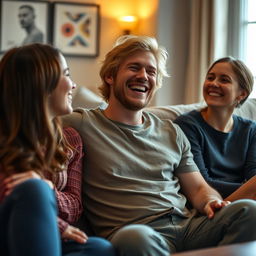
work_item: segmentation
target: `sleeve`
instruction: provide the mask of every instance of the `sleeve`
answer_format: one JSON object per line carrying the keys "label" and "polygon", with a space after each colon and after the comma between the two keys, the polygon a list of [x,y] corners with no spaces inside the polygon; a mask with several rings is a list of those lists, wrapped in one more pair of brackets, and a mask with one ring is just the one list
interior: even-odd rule
{"label": "sleeve", "polygon": [[58,223],[58,225],[60,233],[61,235],[63,233],[69,224],[70,223],[68,223],[62,219],[58,217],[57,219]]}
{"label": "sleeve", "polygon": [[83,121],[83,109],[76,109],[72,114],[66,115],[61,117],[61,119],[63,127],[72,127],[78,131],[83,128],[82,119]]}
{"label": "sleeve", "polygon": [[215,179],[210,176],[208,168],[206,167],[203,155],[203,145],[204,141],[203,136],[198,127],[191,121],[190,121],[185,117],[180,116],[180,118],[175,119],[175,123],[179,125],[185,134],[189,141],[191,146],[191,150],[194,157],[194,160],[200,171],[202,175],[208,184],[217,190],[224,198],[231,194],[232,193],[242,185],[237,183],[229,182],[224,181]]}
{"label": "sleeve", "polygon": [[248,143],[249,143],[248,148],[246,155],[246,162],[244,168],[244,172],[245,180],[249,180],[251,178],[256,175],[256,125],[254,122],[251,126],[250,132],[247,134],[249,134]]}
{"label": "sleeve", "polygon": [[199,171],[199,170],[193,158],[193,155],[191,151],[191,147],[189,142],[187,138],[182,130],[179,126],[175,124],[176,126],[177,136],[176,141],[180,147],[181,157],[179,164],[179,166],[175,169],[175,173],[192,172]]}
{"label": "sleeve", "polygon": [[67,175],[67,183],[64,189],[60,191],[55,189],[58,204],[59,216],[63,221],[60,220],[58,221],[60,229],[66,228],[67,224],[65,222],[72,224],[78,220],[81,215],[83,208],[82,209],[81,190],[81,185],[82,179],[81,175],[82,171],[82,159],[83,153],[82,140],[80,136],[77,131],[70,127],[64,129],[64,135],[72,148],[73,154],[68,164]]}
{"label": "sleeve", "polygon": [[0,164],[0,204],[2,202],[5,197],[4,193],[5,191],[5,187],[3,183],[5,177],[2,173],[1,175],[1,162]]}

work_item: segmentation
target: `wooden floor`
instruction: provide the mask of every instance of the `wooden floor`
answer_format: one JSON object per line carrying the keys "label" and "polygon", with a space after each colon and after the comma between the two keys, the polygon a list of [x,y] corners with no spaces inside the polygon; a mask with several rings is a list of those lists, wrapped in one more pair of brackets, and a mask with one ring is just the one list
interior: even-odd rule
{"label": "wooden floor", "polygon": [[213,248],[190,251],[179,253],[172,254],[171,256],[256,256],[256,241],[252,242],[250,242],[239,244],[230,245],[226,246],[222,246]]}

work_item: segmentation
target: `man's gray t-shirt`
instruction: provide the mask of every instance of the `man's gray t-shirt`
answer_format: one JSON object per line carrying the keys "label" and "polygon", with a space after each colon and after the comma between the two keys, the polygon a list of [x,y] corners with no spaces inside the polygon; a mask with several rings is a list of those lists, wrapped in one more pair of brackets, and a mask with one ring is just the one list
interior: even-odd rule
{"label": "man's gray t-shirt", "polygon": [[83,180],[83,201],[86,215],[97,235],[108,237],[120,228],[129,224],[146,224],[161,216],[171,212],[185,217],[189,215],[186,205],[186,200],[180,191],[180,187],[176,173],[180,173],[198,171],[190,151],[190,145],[180,128],[168,120],[162,120],[148,112],[143,112],[143,124],[135,126],[127,125],[110,120],[105,117],[101,109],[90,110],[80,109],[64,118],[64,124],[72,126],[78,130],[83,139],[85,148]]}

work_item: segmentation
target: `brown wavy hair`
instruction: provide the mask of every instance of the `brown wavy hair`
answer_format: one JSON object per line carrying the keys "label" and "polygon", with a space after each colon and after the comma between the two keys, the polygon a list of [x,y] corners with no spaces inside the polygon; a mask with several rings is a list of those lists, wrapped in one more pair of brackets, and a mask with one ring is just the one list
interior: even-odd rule
{"label": "brown wavy hair", "polygon": [[20,47],[14,48],[6,52],[0,62],[0,164],[1,162],[0,171],[6,175],[16,172],[22,172],[30,170],[34,170],[42,175],[46,171],[52,173],[60,171],[64,168],[67,157],[66,149],[68,145],[62,134],[61,124],[58,118],[50,119],[48,105],[48,97],[57,86],[61,75],[60,58],[60,54],[59,50],[49,45],[41,44],[36,43]]}

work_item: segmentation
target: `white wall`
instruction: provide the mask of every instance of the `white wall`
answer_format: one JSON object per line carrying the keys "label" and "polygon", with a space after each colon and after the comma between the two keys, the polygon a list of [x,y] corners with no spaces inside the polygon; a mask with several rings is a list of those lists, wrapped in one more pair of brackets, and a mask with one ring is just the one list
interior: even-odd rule
{"label": "white wall", "polygon": [[[111,49],[114,42],[122,33],[116,18],[117,14],[134,14],[140,16],[140,22],[134,33],[156,37],[161,44],[166,47],[169,53],[168,68],[171,77],[164,80],[163,88],[158,91],[152,104],[158,105],[175,104],[183,103],[184,72],[183,68],[186,64],[188,35],[187,31],[188,27],[189,4],[192,0],[62,0],[62,2],[67,2],[94,3],[100,5],[100,15],[99,56],[95,58],[85,57],[66,57],[71,73],[73,80],[79,85],[87,87],[98,94],[98,87],[101,82],[99,77],[100,63],[104,58],[105,54]],[[57,0],[47,0],[53,2]]]}
{"label": "white wall", "polygon": [[[70,67],[72,78],[78,84],[86,87],[97,93],[98,93],[97,87],[100,85],[101,81],[99,76],[100,64],[107,52],[111,49],[113,44],[118,37],[122,35],[122,31],[115,16],[125,14],[131,14],[140,15],[141,19],[135,32],[137,34],[142,34],[151,36],[155,36],[157,23],[156,20],[158,0],[87,0],[83,0],[84,3],[95,3],[100,5],[100,32],[99,41],[100,39],[99,55],[97,58],[79,57],[67,57],[67,61]],[[79,2],[79,0],[62,0],[68,2]]]}
{"label": "white wall", "polygon": [[165,46],[169,53],[168,66],[168,71],[171,77],[164,80],[163,86],[157,93],[155,100],[155,105],[163,105],[182,104],[184,97],[185,71],[188,55],[188,48],[189,34],[188,32],[189,26],[190,0],[159,0],[158,20],[157,33],[157,37],[161,45]]}

